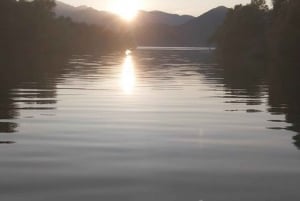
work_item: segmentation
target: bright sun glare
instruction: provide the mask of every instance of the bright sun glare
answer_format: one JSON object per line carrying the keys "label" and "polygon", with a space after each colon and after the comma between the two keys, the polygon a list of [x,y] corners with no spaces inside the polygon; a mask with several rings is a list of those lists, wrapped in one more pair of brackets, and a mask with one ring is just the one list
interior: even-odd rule
{"label": "bright sun glare", "polygon": [[132,21],[136,16],[137,15],[141,5],[140,4],[140,0],[111,0],[110,4],[109,5],[109,10],[112,12],[117,14],[125,20],[128,21]]}

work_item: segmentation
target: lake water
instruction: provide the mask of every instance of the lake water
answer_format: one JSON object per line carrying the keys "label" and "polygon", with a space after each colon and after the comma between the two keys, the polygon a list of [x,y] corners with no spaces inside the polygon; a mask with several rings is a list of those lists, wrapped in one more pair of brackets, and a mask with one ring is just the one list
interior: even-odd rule
{"label": "lake water", "polygon": [[127,56],[124,52],[98,56],[84,55],[77,55],[55,62],[41,62],[37,64],[18,63],[18,69],[26,69],[19,73],[11,67],[8,74],[2,65],[0,96],[0,201],[69,201],[95,200],[116,201],[120,200],[133,201],[269,201],[299,201],[300,161],[300,153],[293,137],[297,135],[294,128],[297,123],[289,120],[289,114],[277,111],[286,106],[273,104],[269,84],[263,79],[245,80],[237,75],[229,76],[213,61],[211,50],[203,48],[140,48]]}

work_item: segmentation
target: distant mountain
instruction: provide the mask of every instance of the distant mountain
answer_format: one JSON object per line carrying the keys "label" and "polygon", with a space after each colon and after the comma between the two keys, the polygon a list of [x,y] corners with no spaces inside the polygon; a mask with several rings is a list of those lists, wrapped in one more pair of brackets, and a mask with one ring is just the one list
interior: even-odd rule
{"label": "distant mountain", "polygon": [[69,17],[70,18],[75,22],[79,22],[104,26],[113,26],[113,25],[121,23],[121,21],[119,17],[111,13],[103,11],[99,11],[90,7],[84,6],[75,7],[64,3],[59,1],[56,1],[56,5],[55,12],[57,16]]}
{"label": "distant mountain", "polygon": [[76,10],[76,7],[69,5],[59,1],[56,1],[55,13],[60,16],[67,16]]}
{"label": "distant mountain", "polygon": [[227,14],[228,10],[229,9],[223,6],[222,6],[215,8],[194,19],[193,19],[186,23],[178,27],[178,32],[179,32],[182,39],[182,43],[184,44],[191,45],[200,45],[207,44],[209,39],[210,39],[217,30],[217,29],[223,22]]}
{"label": "distant mountain", "polygon": [[140,11],[137,18],[137,23],[150,24],[160,24],[173,25],[173,26],[177,25],[181,25],[195,18],[195,17],[188,15],[180,15],[167,13],[159,11],[149,11],[151,12],[144,11]]}
{"label": "distant mountain", "polygon": [[159,45],[168,46],[204,46],[209,45],[208,42],[218,28],[223,22],[228,11],[228,8],[224,7],[218,7],[211,10],[196,18],[193,18],[185,23],[179,25],[173,26],[169,24],[158,23],[154,24],[142,23],[141,22],[135,27],[134,31],[134,36],[138,44],[144,46],[161,46]]}
{"label": "distant mountain", "polygon": [[[112,22],[119,21],[120,17],[116,16],[116,15],[109,12],[96,10],[90,7],[84,6],[75,7],[56,0],[56,5],[55,12],[57,16],[69,17],[76,22],[82,22],[90,24],[104,25],[107,26],[111,24]],[[135,21],[136,24],[157,24],[176,25],[180,25],[185,23],[195,18],[195,17],[188,15],[183,15],[171,14],[159,11],[149,11],[151,12],[143,11],[139,11],[137,18]]]}
{"label": "distant mountain", "polygon": [[[198,17],[194,17],[189,15],[180,15],[167,13],[159,11],[140,11],[134,23],[133,23],[127,28],[131,30],[132,34],[136,41],[137,45],[152,46],[204,46],[208,44],[208,41],[216,31],[217,29],[222,23],[229,9],[225,7],[217,7]],[[84,6],[74,7],[56,0],[57,5],[55,11],[57,16],[71,17],[72,21],[100,25],[110,29],[124,29],[125,24],[117,15],[104,11],[99,11],[90,7]]]}

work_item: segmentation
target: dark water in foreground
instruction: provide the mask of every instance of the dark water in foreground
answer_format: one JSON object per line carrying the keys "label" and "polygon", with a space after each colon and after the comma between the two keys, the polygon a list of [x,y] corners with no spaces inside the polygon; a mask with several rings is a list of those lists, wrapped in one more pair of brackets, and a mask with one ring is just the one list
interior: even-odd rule
{"label": "dark water in foreground", "polygon": [[296,123],[287,120],[288,114],[281,112],[285,105],[272,104],[268,83],[262,79],[245,80],[226,75],[216,64],[208,59],[211,54],[208,50],[184,49],[180,50],[145,48],[126,56],[122,52],[104,56],[74,56],[70,59],[56,62],[33,64],[17,64],[27,71],[18,74],[12,67],[7,74],[2,68],[0,94],[0,201],[69,201],[95,200],[116,201],[120,200],[133,201],[278,201],[296,201],[300,199],[299,189],[300,173],[300,153],[292,138],[298,134],[293,131]]}

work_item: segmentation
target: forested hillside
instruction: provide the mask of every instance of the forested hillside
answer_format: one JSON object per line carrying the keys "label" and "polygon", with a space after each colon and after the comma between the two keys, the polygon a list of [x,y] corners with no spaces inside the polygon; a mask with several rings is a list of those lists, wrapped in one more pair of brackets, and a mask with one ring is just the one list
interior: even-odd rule
{"label": "forested hillside", "polygon": [[129,35],[127,29],[121,30],[117,32],[105,29],[99,26],[80,23],[75,23],[69,18],[61,17],[57,18],[53,11],[55,4],[55,0],[37,0],[31,1],[19,0],[0,0],[0,22],[1,26],[0,39],[1,37],[0,51],[1,55],[6,55],[29,54],[29,52],[33,54],[63,54],[69,52],[73,53],[119,49],[123,49],[132,46],[132,43]]}

